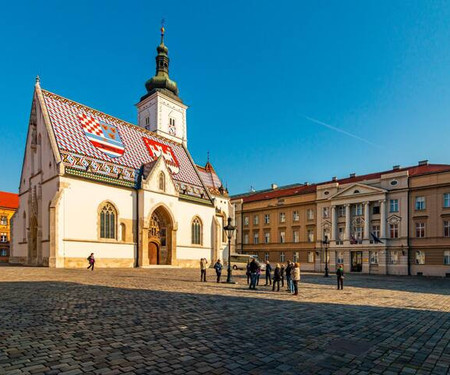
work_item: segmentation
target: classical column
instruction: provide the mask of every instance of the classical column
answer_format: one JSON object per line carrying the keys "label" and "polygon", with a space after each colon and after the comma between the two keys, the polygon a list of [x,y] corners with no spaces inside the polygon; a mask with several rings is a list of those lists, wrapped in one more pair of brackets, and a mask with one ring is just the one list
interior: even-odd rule
{"label": "classical column", "polygon": [[380,202],[379,200],[380,206],[380,238],[382,239],[386,238],[386,209],[385,200],[381,200]]}
{"label": "classical column", "polygon": [[364,221],[365,219],[364,226],[364,237],[362,237],[366,240],[369,240],[370,238],[370,202],[366,201],[368,202],[364,202]]}
{"label": "classical column", "polygon": [[336,207],[337,206],[333,205],[331,207],[331,241],[336,241],[336,226],[337,222],[336,217]]}
{"label": "classical column", "polygon": [[346,204],[345,207],[345,227],[344,240],[347,240],[347,242],[350,238],[350,222],[351,218],[350,211],[350,204]]}

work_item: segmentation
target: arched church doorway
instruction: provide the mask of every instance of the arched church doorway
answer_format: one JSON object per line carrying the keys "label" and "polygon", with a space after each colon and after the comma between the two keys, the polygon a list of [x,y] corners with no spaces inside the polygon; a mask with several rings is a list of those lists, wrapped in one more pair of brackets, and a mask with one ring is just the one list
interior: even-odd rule
{"label": "arched church doorway", "polygon": [[170,215],[165,207],[161,206],[154,210],[150,217],[148,237],[148,265],[168,265],[172,264],[172,240],[171,240],[173,225],[172,220]]}

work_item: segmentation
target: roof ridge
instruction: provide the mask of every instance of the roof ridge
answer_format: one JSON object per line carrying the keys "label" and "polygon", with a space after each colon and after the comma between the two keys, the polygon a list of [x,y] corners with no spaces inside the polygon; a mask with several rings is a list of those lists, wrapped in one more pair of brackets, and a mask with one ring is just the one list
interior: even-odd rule
{"label": "roof ridge", "polygon": [[108,118],[108,117],[113,119],[129,127],[135,128],[144,133],[173,144],[180,144],[172,140],[164,137],[149,130],[121,119],[117,117],[113,116],[89,106],[73,100],[60,95],[41,88],[42,94],[53,96],[57,99],[61,99],[72,104],[86,108],[93,112],[93,113],[102,115]]}

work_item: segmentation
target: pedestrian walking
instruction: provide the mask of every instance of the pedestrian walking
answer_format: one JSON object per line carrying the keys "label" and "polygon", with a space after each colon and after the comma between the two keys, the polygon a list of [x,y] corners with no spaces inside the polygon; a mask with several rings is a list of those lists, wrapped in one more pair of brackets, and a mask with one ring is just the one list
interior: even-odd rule
{"label": "pedestrian walking", "polygon": [[247,265],[246,268],[247,284],[248,285],[250,284],[251,276],[250,269],[251,259],[248,259]]}
{"label": "pedestrian walking", "polygon": [[280,272],[281,282],[281,287],[284,287],[285,271],[285,267],[283,263],[281,266]]}
{"label": "pedestrian walking", "polygon": [[280,289],[281,272],[281,268],[279,264],[276,264],[275,271],[274,269],[273,286],[272,291],[275,291],[275,287],[277,284],[277,290],[279,293]]}
{"label": "pedestrian walking", "polygon": [[253,258],[249,265],[250,278],[250,282],[249,289],[256,289],[257,278],[257,274],[259,266],[259,265],[256,260],[256,259]]}
{"label": "pedestrian walking", "polygon": [[91,269],[92,272],[94,270],[94,266],[95,262],[94,253],[91,253],[89,257],[87,258],[89,265],[87,268],[87,269]]}
{"label": "pedestrian walking", "polygon": [[300,265],[298,262],[294,264],[294,267],[292,273],[291,273],[293,285],[294,285],[294,295],[298,295],[298,290],[300,279]]}
{"label": "pedestrian walking", "polygon": [[206,258],[201,258],[200,263],[201,274],[201,278],[200,281],[202,282],[206,282],[206,274],[207,266],[208,262]]}
{"label": "pedestrian walking", "polygon": [[286,272],[287,290],[288,292],[293,293],[294,290],[293,285],[292,278],[293,264],[289,259],[287,262],[287,266],[285,272]]}
{"label": "pedestrian walking", "polygon": [[223,266],[221,263],[220,259],[218,259],[214,266],[214,268],[216,271],[217,279],[217,283],[220,283],[221,274]]}
{"label": "pedestrian walking", "polygon": [[268,285],[272,285],[272,284],[271,274],[272,268],[269,261],[266,261],[266,268],[265,272],[266,278],[266,286]]}
{"label": "pedestrian walking", "polygon": [[337,288],[339,291],[339,289],[343,290],[344,273],[344,269],[342,264],[340,264],[337,269],[336,273],[337,277]]}

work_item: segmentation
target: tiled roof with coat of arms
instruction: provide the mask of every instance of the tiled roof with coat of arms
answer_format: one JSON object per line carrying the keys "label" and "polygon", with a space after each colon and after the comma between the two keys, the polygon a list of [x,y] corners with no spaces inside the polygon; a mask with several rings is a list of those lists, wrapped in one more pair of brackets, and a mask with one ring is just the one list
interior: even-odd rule
{"label": "tiled roof with coat of arms", "polygon": [[194,163],[187,150],[183,145],[159,136],[152,132],[60,96],[45,90],[41,90],[45,105],[66,172],[80,176],[127,186],[136,186],[141,167],[145,164],[153,161],[162,155],[168,168],[171,172],[177,189],[181,194],[200,199],[209,200],[207,192]]}

